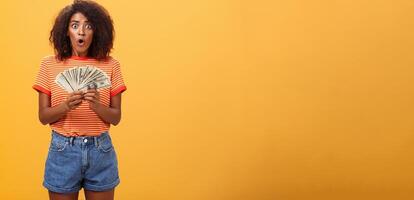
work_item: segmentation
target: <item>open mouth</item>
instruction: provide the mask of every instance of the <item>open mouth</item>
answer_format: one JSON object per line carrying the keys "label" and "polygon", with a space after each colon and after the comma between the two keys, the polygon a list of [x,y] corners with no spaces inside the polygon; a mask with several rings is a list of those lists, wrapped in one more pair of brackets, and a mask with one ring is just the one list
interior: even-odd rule
{"label": "open mouth", "polygon": [[79,45],[83,45],[84,44],[84,40],[83,39],[79,39],[78,42]]}

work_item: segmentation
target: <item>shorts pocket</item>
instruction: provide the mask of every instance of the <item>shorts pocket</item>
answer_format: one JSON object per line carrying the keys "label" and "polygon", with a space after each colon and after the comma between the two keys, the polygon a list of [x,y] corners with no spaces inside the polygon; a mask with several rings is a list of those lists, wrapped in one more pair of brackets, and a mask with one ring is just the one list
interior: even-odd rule
{"label": "shorts pocket", "polygon": [[109,152],[113,150],[113,145],[111,139],[108,134],[108,136],[104,136],[106,137],[100,139],[98,144],[98,148],[101,152],[105,152],[103,153]]}
{"label": "shorts pocket", "polygon": [[59,152],[64,151],[67,146],[69,142],[67,141],[58,140],[52,139],[49,150],[51,151],[55,151]]}

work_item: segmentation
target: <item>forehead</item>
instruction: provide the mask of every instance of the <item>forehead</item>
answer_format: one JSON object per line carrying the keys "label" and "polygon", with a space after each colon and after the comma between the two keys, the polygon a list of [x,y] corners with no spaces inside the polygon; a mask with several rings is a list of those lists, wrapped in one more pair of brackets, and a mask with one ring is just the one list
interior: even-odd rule
{"label": "forehead", "polygon": [[70,22],[75,21],[79,22],[83,22],[88,21],[87,17],[82,14],[83,13],[78,12],[74,14],[73,14],[70,19]]}

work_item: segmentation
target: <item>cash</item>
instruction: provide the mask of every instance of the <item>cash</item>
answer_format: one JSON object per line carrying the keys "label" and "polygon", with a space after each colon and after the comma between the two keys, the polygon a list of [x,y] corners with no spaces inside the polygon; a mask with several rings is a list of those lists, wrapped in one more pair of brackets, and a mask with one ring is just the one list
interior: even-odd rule
{"label": "cash", "polygon": [[55,79],[55,83],[63,89],[69,93],[77,91],[85,91],[88,89],[93,88],[98,89],[103,88],[107,88],[111,86],[110,78],[108,76],[105,72],[98,68],[90,65],[86,65],[84,66],[78,66],[65,70],[57,75]]}

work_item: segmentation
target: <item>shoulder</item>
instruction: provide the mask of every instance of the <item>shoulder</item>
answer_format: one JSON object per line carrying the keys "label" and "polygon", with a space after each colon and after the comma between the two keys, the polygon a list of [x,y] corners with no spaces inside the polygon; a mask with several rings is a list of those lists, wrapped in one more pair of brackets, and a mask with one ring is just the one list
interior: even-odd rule
{"label": "shoulder", "polygon": [[58,60],[56,56],[54,55],[48,55],[46,56],[41,59],[41,63],[44,64],[49,64],[58,62]]}
{"label": "shoulder", "polygon": [[120,62],[118,60],[111,56],[108,56],[107,61],[106,62],[111,65],[114,66],[119,66],[120,64]]}

